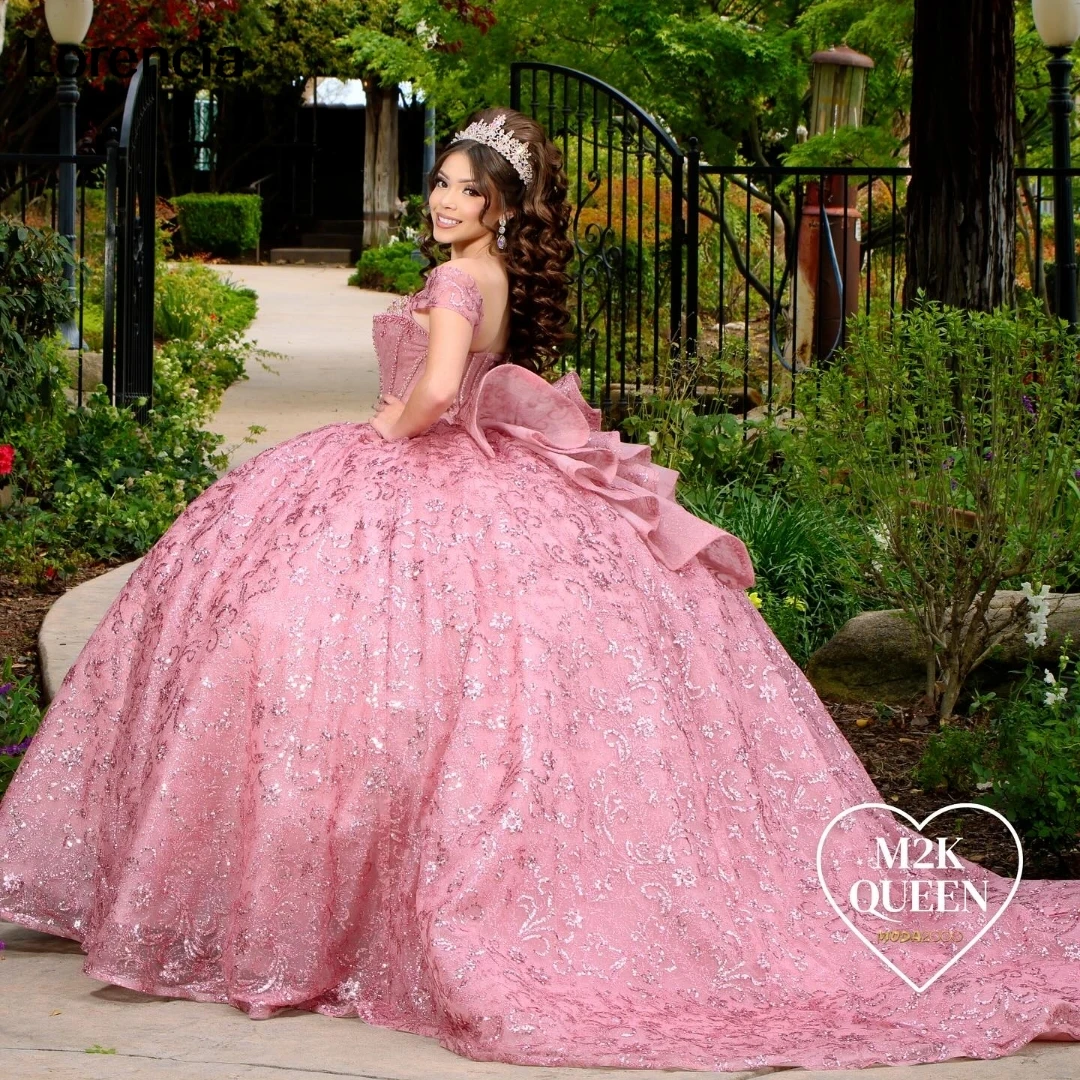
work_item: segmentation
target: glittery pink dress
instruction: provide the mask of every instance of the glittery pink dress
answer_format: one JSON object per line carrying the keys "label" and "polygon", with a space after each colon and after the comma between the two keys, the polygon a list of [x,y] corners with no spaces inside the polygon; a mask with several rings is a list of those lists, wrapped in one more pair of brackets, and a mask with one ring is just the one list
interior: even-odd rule
{"label": "glittery pink dress", "polygon": [[[887,969],[831,907],[817,875],[818,838],[840,812],[881,798],[849,745],[744,593],[753,578],[744,545],[674,502],[675,472],[650,464],[648,448],[602,432],[573,372],[553,382],[474,352],[455,405],[423,434],[387,443],[368,423],[335,422],[278,444],[232,470],[193,501],[139,565],[68,673],[0,809],[0,917],[82,942],[89,976],[152,994],[229,1003],[260,1019],[289,1006],[432,1036],[463,1056],[527,1064],[736,1070],[787,1065],[824,1068],[1006,1056],[1039,1036],[1080,1039],[1080,882],[1023,881],[1010,906],[972,948],[920,994]],[[410,310],[446,305],[479,326],[483,301],[470,275],[444,263],[419,293],[375,319],[382,388],[406,397],[425,353],[425,332]],[[866,809],[839,819],[822,853],[833,896],[862,875],[876,837],[920,839],[889,811]],[[962,946],[937,940],[920,946],[886,941],[881,951],[921,984]],[[902,926],[974,935],[990,917],[972,904],[968,912],[904,917]],[[1013,884],[962,858],[962,867],[999,903]],[[851,924],[873,935],[882,921],[862,914]],[[948,863],[921,878],[959,878]]]}

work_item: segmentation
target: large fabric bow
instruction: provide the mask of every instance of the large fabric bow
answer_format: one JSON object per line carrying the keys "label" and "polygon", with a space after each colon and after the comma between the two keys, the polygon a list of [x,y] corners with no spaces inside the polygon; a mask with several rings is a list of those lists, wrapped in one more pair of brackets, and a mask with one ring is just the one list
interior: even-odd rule
{"label": "large fabric bow", "polygon": [[536,454],[552,463],[580,488],[597,493],[632,524],[656,559],[668,569],[678,570],[696,556],[722,583],[744,590],[755,584],[752,564],[745,545],[734,535],[690,513],[673,499],[678,471],[652,463],[649,445],[622,442],[617,431],[600,431],[600,410],[591,407],[580,392],[581,378],[572,370],[553,383],[519,365],[501,364],[486,372],[459,420],[488,458],[496,454],[485,433],[494,429],[520,441]]}

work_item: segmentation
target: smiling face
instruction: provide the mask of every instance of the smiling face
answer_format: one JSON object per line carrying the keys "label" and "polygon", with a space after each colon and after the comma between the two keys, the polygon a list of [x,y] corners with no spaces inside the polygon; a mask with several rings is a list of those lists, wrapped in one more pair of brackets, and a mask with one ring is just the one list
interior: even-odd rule
{"label": "smiling face", "polygon": [[475,184],[474,168],[468,156],[462,151],[456,151],[447,155],[436,176],[435,183],[428,197],[434,237],[437,242],[451,244],[455,257],[482,256],[493,250],[494,230],[498,229],[498,210],[493,204],[483,221],[484,198]]}

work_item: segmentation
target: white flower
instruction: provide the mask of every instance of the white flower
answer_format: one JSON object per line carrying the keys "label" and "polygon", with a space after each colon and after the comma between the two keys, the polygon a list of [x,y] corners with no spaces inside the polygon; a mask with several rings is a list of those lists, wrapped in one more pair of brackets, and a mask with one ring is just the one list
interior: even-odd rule
{"label": "white flower", "polygon": [[658,432],[651,430],[647,433],[648,441],[649,446],[656,446],[658,439]]}
{"label": "white flower", "polygon": [[1049,609],[1049,585],[1044,584],[1038,593],[1034,593],[1030,582],[1022,582],[1022,592],[1028,603],[1029,609],[1029,621],[1030,631],[1024,635],[1026,643],[1035,647],[1040,647],[1046,643],[1047,616]]}
{"label": "white flower", "polygon": [[1052,672],[1047,669],[1044,669],[1044,682],[1052,686],[1056,684],[1056,678]]}
{"label": "white flower", "polygon": [[1065,699],[1067,692],[1067,687],[1063,686],[1058,686],[1047,692],[1044,699],[1046,705],[1052,707],[1060,704]]}
{"label": "white flower", "polygon": [[993,781],[986,781],[975,784],[976,789],[980,791],[984,791],[993,788]]}

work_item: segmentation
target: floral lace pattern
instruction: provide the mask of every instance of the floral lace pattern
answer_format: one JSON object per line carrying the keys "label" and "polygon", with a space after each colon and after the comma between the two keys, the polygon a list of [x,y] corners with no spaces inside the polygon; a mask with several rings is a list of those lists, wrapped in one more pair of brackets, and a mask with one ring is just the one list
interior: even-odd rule
{"label": "floral lace pattern", "polygon": [[[768,1066],[847,1067],[1006,1056],[1038,1036],[1080,1037],[1080,882],[1028,881],[979,943],[920,995],[889,972],[830,907],[816,876],[816,848],[824,826],[842,810],[881,798],[847,741],[739,586],[748,571],[736,545],[671,513],[666,478],[641,450],[599,439],[574,375],[546,389],[495,371],[462,398],[466,412],[413,438],[386,442],[367,423],[335,422],[287,440],[229,471],[188,506],[130,576],[64,680],[0,808],[0,917],[81,941],[90,976],[149,993],[228,1003],[260,1018],[290,1006],[420,1033],[469,1058],[526,1064],[742,1070]],[[878,837],[915,839],[916,834],[880,809],[845,818],[831,831],[823,865],[841,880]],[[384,315],[374,334],[387,386],[422,342],[401,318]],[[888,955],[913,973],[939,965],[959,947],[888,945]],[[998,901],[1012,884],[961,860]],[[970,938],[986,920],[974,909],[947,920]],[[478,311],[474,297],[439,286],[437,293]]]}

